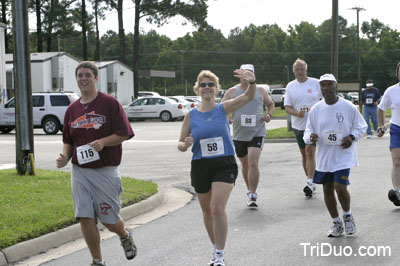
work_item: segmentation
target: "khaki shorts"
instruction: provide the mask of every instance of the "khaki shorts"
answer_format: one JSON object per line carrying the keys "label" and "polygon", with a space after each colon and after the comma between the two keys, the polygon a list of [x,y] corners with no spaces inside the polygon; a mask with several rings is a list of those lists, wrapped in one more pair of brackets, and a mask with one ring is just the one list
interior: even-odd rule
{"label": "khaki shorts", "polygon": [[103,224],[116,224],[121,218],[119,214],[121,206],[120,196],[122,193],[122,187],[121,178],[117,167],[115,166],[106,167],[91,169],[93,168],[83,168],[73,164],[71,178],[72,197],[73,197],[75,216],[76,219],[83,218],[92,218],[97,222],[98,218]]}

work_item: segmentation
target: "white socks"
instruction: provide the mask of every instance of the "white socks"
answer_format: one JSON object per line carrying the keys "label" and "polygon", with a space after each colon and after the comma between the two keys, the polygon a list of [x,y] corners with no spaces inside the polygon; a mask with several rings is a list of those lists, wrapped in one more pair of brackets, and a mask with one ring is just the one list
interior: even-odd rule
{"label": "white socks", "polygon": [[343,216],[346,215],[351,215],[352,213],[350,208],[349,211],[345,212],[347,211],[343,211]]}

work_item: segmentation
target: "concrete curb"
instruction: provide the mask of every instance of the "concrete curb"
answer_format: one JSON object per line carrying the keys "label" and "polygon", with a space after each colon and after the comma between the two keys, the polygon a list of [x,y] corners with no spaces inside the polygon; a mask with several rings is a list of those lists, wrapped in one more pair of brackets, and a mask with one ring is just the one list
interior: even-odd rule
{"label": "concrete curb", "polygon": [[[82,237],[79,223],[66,228],[20,243],[4,249],[0,253],[0,266],[19,261],[23,259],[46,251]],[[144,213],[147,212],[163,203],[164,199],[164,190],[160,188],[159,189],[158,193],[140,202],[121,209],[120,214],[123,219],[127,220]],[[99,228],[103,230],[104,226],[99,222]]]}

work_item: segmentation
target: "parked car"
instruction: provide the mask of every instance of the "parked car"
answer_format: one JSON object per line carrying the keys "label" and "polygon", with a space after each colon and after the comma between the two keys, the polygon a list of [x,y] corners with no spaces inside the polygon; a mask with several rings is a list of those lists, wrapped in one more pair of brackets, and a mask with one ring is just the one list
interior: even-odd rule
{"label": "parked car", "polygon": [[129,120],[137,119],[142,120],[152,118],[160,118],[164,122],[177,120],[182,120],[188,111],[188,107],[184,104],[178,103],[171,99],[167,97],[160,96],[158,97],[145,97],[135,100],[131,104],[123,106],[123,107]]}
{"label": "parked car", "polygon": [[282,96],[284,96],[286,88],[276,88],[271,90],[271,97],[276,106],[283,106]]}
{"label": "parked car", "polygon": [[156,92],[148,91],[139,91],[138,94],[138,98],[147,97],[161,96],[160,95],[160,94]]}
{"label": "parked car", "polygon": [[190,102],[193,103],[194,103],[195,107],[198,107],[201,103],[200,97],[196,96],[185,96],[185,99]]}
{"label": "parked car", "polygon": [[[56,134],[60,130],[62,130],[65,112],[69,104],[80,98],[77,94],[72,92],[62,92],[52,93],[47,92],[43,93],[32,93],[33,124],[34,128],[43,128],[43,131],[47,134],[52,135]],[[0,132],[4,133],[8,133],[15,128],[15,107],[16,105],[15,98],[11,98],[4,106],[0,106]]]}
{"label": "parked car", "polygon": [[195,104],[192,102],[191,102],[184,98],[184,96],[169,96],[171,97],[167,97],[173,100],[178,103],[185,104],[189,110],[190,110],[190,109],[195,107]]}
{"label": "parked car", "polygon": [[216,99],[215,100],[216,102],[220,102],[223,98],[225,93],[226,93],[226,90],[220,89],[216,95]]}
{"label": "parked car", "polygon": [[358,105],[359,103],[359,96],[358,92],[349,92],[348,95],[350,95],[352,98],[353,105],[354,104]]}

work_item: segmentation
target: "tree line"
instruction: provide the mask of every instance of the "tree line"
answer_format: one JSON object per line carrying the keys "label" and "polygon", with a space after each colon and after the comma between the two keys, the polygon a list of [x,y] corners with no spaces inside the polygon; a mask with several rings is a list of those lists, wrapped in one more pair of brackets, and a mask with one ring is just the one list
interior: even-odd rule
{"label": "tree line", "polygon": [[[29,0],[30,12],[36,15],[36,30],[30,33],[31,52],[52,51],[62,50],[84,60],[119,60],[133,69],[135,78],[134,84],[136,93],[140,86],[140,90],[154,90],[163,94],[166,87],[168,95],[185,94],[185,87],[188,94],[193,94],[192,87],[199,72],[204,69],[208,69],[219,75],[222,88],[226,89],[239,82],[233,78],[233,70],[244,63],[254,63],[258,84],[285,84],[294,78],[292,71],[292,64],[298,57],[308,62],[309,76],[316,77],[330,72],[331,22],[330,18],[317,26],[307,22],[302,22],[297,25],[291,25],[286,32],[274,23],[257,26],[252,24],[239,28],[232,29],[227,38],[218,30],[207,24],[205,20],[207,13],[207,0],[176,1],[170,0],[132,0],[135,4],[135,15],[132,25],[123,26],[123,0]],[[383,92],[389,86],[398,81],[395,74],[395,66],[400,60],[400,33],[376,19],[362,23],[360,45],[361,69],[361,81],[364,88],[366,79],[373,79],[375,85]],[[344,17],[339,17],[339,82],[357,82],[357,29],[355,25],[349,25]],[[198,28],[197,30],[175,40],[151,30],[147,32],[141,31],[139,21],[143,19],[161,26],[176,15],[181,15]],[[119,32],[109,31],[100,36],[98,26],[99,19],[107,19],[107,12],[118,11]],[[176,72],[176,78],[172,79],[152,78],[139,80],[139,70],[167,70]],[[11,14],[11,0],[1,0],[1,23],[10,24]],[[12,52],[12,39],[8,30],[6,48],[8,52]],[[125,33],[125,27],[134,31]]]}

